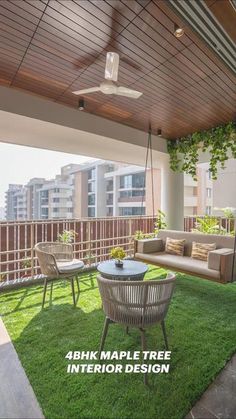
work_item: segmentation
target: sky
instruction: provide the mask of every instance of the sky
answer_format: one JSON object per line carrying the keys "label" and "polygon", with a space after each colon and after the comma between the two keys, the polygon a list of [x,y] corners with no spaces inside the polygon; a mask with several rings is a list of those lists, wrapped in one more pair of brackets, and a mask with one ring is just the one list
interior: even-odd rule
{"label": "sky", "polygon": [[5,206],[5,191],[7,190],[10,183],[17,184],[26,184],[32,177],[42,177],[47,179],[54,178],[56,174],[60,174],[60,168],[63,166],[71,163],[78,164],[95,159],[93,159],[88,157],[40,149],[16,145],[4,143],[0,143],[0,207]]}

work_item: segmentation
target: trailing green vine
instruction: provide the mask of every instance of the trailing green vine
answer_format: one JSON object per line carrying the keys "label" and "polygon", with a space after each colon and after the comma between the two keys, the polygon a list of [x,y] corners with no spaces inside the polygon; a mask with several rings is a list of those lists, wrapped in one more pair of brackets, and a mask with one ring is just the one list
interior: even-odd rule
{"label": "trailing green vine", "polygon": [[199,151],[209,152],[211,157],[210,158],[209,168],[213,179],[217,179],[218,163],[223,170],[225,167],[225,163],[229,157],[229,153],[231,152],[233,158],[236,158],[236,125],[233,121],[226,125],[217,127],[206,131],[196,132],[192,134],[175,141],[169,140],[167,144],[167,148],[170,156],[170,166],[173,171],[180,172],[184,172],[191,175],[195,181],[197,178],[197,164],[199,161]]}

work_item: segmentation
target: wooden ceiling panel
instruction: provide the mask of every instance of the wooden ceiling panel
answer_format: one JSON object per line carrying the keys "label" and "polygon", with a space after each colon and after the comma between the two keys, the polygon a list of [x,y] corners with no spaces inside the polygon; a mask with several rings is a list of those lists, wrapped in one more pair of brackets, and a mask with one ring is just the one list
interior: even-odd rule
{"label": "wooden ceiling panel", "polygon": [[10,8],[11,4],[13,6],[9,1],[3,0],[4,1],[0,3],[0,13],[3,17],[12,22],[12,24],[16,23],[18,25],[23,28],[28,29],[32,35],[36,27],[39,20],[40,19],[33,19],[34,21],[35,22],[31,21],[30,16],[25,13],[25,17],[22,17],[19,13],[18,15],[18,10],[20,10],[17,6],[11,7]]}
{"label": "wooden ceiling panel", "polygon": [[[15,19],[15,16],[23,24],[27,26],[28,27],[39,24],[38,23],[38,22],[42,15],[42,10],[41,12],[38,10],[24,4],[24,2],[20,2],[4,1],[4,5],[5,13],[10,17]],[[32,13],[33,8],[35,11],[35,13]]]}
{"label": "wooden ceiling panel", "polygon": [[[162,127],[163,134],[169,138],[176,138],[194,131],[208,128],[232,120],[234,116],[236,95],[235,88],[235,76],[205,43],[193,31],[190,27],[185,25],[185,35],[177,40],[174,35],[174,24],[183,24],[170,7],[167,1],[151,0],[94,0],[88,1],[70,0],[0,0],[0,84],[27,91],[74,108],[78,108],[78,98],[71,91],[97,86],[104,80],[104,71],[107,51],[114,51],[120,54],[119,84],[141,91],[143,95],[137,100],[116,96],[104,95],[100,92],[87,95],[85,99],[85,111],[146,131],[151,121],[153,131]],[[222,16],[225,8],[221,7]]]}
{"label": "wooden ceiling panel", "polygon": [[[19,5],[19,0],[11,0],[12,3],[16,4],[20,7],[25,8],[28,12],[29,10],[32,14],[36,14],[38,12],[35,10],[40,10],[38,11],[43,12],[48,2],[48,0],[34,1],[36,0],[23,0],[25,1],[20,3],[23,3]],[[33,10],[34,8],[34,12]]]}

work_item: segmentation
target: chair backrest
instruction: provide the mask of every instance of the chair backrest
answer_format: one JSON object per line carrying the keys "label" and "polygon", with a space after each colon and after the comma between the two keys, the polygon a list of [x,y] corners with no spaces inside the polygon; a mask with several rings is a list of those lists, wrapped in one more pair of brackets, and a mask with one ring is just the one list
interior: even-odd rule
{"label": "chair backrest", "polygon": [[100,275],[97,277],[99,289],[101,295],[104,311],[107,317],[108,317],[115,322],[131,326],[144,327],[163,321],[167,313],[168,308],[173,292],[176,276],[174,273],[169,273],[165,280],[133,281],[126,281],[112,280],[101,277]]}
{"label": "chair backrest", "polygon": [[71,260],[73,257],[73,249],[71,244],[67,244],[58,242],[40,242],[35,245],[35,249],[36,255],[38,259],[41,271],[46,276],[51,278],[55,278],[59,276],[59,272],[57,266],[56,261],[62,261]]}

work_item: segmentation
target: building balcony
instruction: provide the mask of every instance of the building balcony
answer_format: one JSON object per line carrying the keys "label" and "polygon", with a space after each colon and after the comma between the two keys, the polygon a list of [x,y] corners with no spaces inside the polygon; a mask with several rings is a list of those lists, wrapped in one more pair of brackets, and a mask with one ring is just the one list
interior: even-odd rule
{"label": "building balcony", "polygon": [[114,192],[114,188],[113,185],[107,185],[106,188],[106,192]]}
{"label": "building balcony", "polygon": [[132,197],[120,197],[118,198],[118,202],[123,203],[127,203],[140,202],[145,201],[145,197],[144,195],[143,200],[141,196],[134,196]]}

